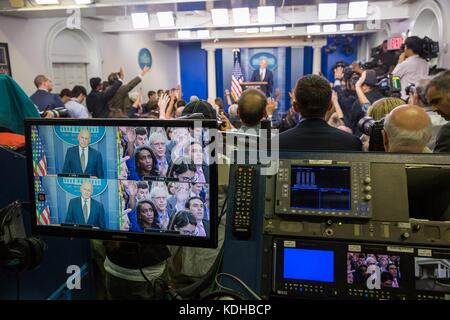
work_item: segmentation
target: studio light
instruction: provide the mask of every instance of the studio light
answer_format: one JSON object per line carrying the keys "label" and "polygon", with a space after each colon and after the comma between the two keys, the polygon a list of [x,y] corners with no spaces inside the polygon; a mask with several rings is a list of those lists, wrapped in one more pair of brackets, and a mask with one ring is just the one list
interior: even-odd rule
{"label": "studio light", "polygon": [[174,16],[172,11],[167,11],[169,12],[157,12],[158,24],[159,22],[160,27],[174,27],[175,25]]}
{"label": "studio light", "polygon": [[211,10],[213,25],[217,26],[224,25],[228,25],[229,23],[228,9],[213,9]]}
{"label": "studio light", "polygon": [[270,24],[275,22],[275,7],[273,6],[260,6],[262,7],[258,7],[258,22],[261,24]]}
{"label": "studio light", "polygon": [[144,28],[148,28],[150,24],[149,23],[149,18],[148,13],[144,12],[145,13],[133,13],[131,14],[133,26],[133,28],[138,29]]}
{"label": "studio light", "polygon": [[329,20],[336,19],[337,11],[337,3],[325,3],[323,4],[319,4],[318,7],[318,19],[321,20]]}
{"label": "studio light", "polygon": [[232,9],[233,15],[233,20],[235,25],[246,25],[250,24],[250,15],[249,8],[234,8]]}
{"label": "studio light", "polygon": [[360,1],[356,2],[349,2],[348,18],[364,18],[367,16],[368,2],[369,1]]}

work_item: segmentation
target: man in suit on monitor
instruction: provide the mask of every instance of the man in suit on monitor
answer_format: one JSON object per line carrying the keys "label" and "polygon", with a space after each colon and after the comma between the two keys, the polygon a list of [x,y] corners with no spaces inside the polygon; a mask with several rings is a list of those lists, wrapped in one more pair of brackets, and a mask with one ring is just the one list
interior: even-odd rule
{"label": "man in suit on monitor", "polygon": [[106,227],[105,220],[105,213],[103,205],[99,202],[91,198],[92,193],[93,189],[91,182],[85,180],[80,187],[81,197],[77,197],[70,200],[67,212],[65,223],[72,224],[76,224],[91,225],[103,229]]}
{"label": "man in suit on monitor", "polygon": [[259,61],[260,68],[256,70],[254,70],[250,81],[253,82],[266,82],[269,84],[260,86],[260,90],[264,92],[268,98],[269,97],[270,97],[272,93],[273,83],[273,73],[267,68],[268,64],[268,63],[267,59],[263,58]]}
{"label": "man in suit on monitor", "polygon": [[82,128],[79,133],[78,137],[79,145],[68,149],[65,156],[65,159],[62,173],[71,174],[80,174],[92,176],[102,179],[104,177],[103,162],[101,153],[89,146],[91,136],[90,131],[86,128]]}

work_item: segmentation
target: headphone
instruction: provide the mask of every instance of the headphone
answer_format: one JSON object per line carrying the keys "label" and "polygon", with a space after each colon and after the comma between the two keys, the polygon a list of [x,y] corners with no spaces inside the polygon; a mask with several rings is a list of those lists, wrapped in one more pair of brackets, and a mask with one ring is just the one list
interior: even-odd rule
{"label": "headphone", "polygon": [[[37,268],[43,260],[44,252],[47,248],[45,242],[38,238],[33,237],[25,238],[15,238],[10,242],[6,243],[3,237],[10,228],[10,224],[13,219],[13,215],[17,215],[17,209],[20,212],[21,207],[19,202],[15,202],[4,209],[7,211],[2,217],[0,214],[0,265],[13,272],[21,272],[29,270],[33,270]],[[17,218],[22,219],[22,215],[19,213]]]}

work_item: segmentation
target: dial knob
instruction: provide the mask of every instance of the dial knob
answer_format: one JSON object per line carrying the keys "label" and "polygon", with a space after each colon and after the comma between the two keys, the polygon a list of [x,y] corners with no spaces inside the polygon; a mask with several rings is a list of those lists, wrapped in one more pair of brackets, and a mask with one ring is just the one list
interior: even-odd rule
{"label": "dial knob", "polygon": [[364,180],[365,185],[366,184],[370,184],[371,182],[371,178],[370,177],[366,177]]}

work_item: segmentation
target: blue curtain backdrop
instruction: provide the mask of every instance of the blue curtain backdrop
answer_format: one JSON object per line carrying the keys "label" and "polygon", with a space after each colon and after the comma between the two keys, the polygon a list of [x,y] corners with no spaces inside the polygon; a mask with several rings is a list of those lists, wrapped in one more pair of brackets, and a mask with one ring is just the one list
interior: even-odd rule
{"label": "blue curtain backdrop", "polygon": [[[66,152],[69,148],[75,146],[60,139],[54,132],[54,126],[39,126],[39,133],[47,160],[48,166],[48,174],[57,174],[62,172]],[[117,150],[116,127],[106,127],[105,137],[97,143],[91,145],[89,146],[100,152],[102,156],[104,173],[105,173],[105,178],[112,179],[117,179]]]}
{"label": "blue curtain backdrop", "polygon": [[[46,194],[46,198],[50,208],[51,217],[50,219],[52,224],[57,224],[64,223],[69,203],[71,199],[78,196],[65,191],[61,187],[57,182],[58,178],[53,176],[52,177],[46,176],[42,178],[43,187]],[[119,201],[120,199],[118,189],[118,180],[106,180],[107,184],[107,188],[100,194],[91,196],[93,199],[102,203],[105,211],[105,216],[106,228],[115,230],[119,229]]]}

